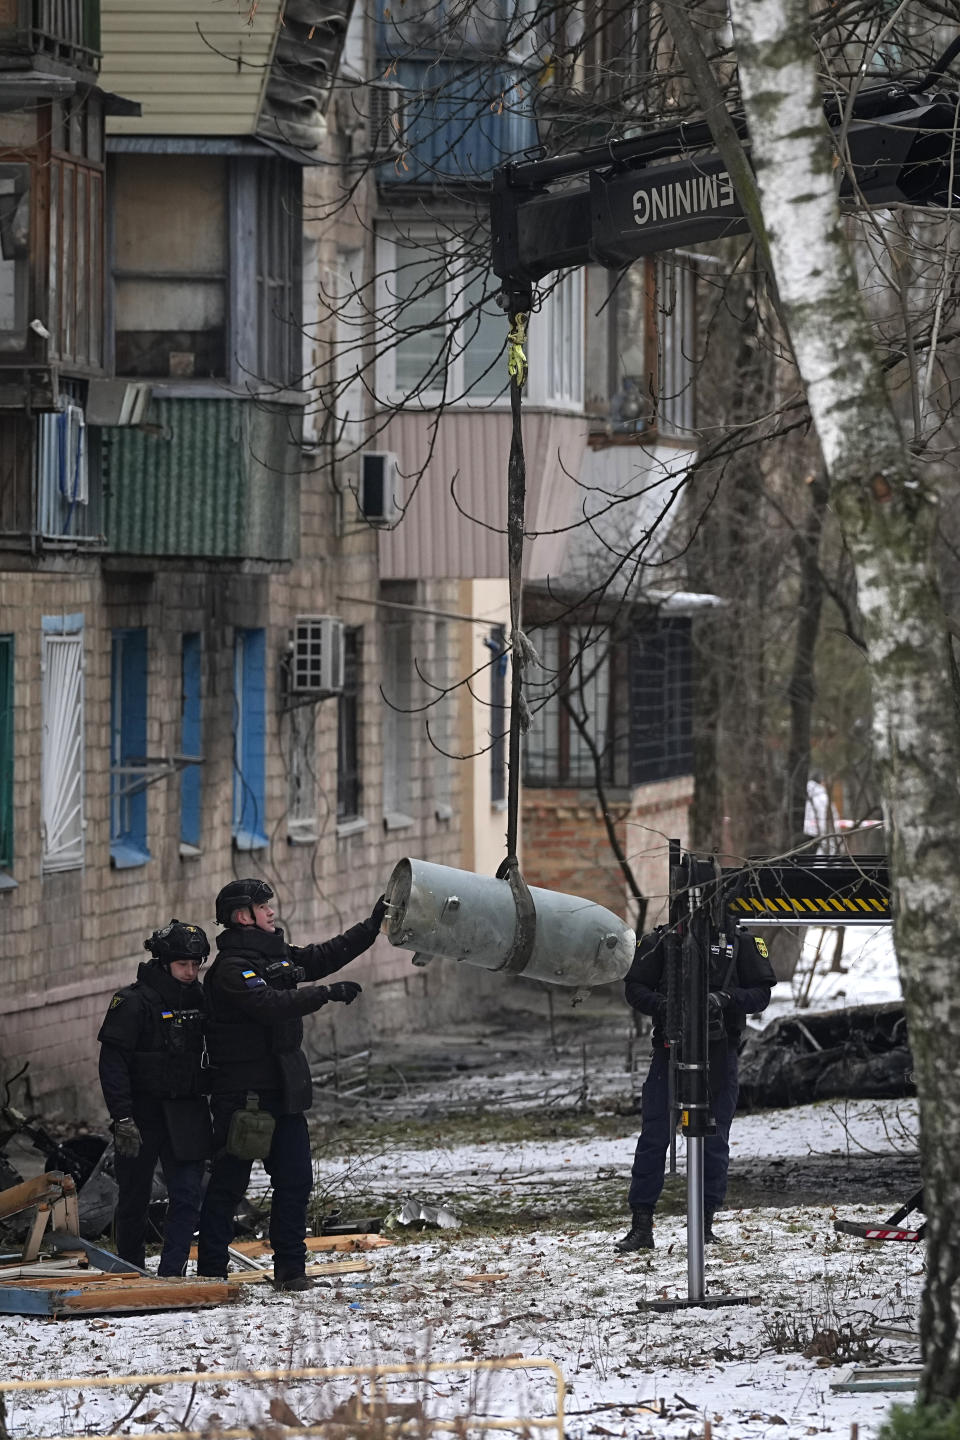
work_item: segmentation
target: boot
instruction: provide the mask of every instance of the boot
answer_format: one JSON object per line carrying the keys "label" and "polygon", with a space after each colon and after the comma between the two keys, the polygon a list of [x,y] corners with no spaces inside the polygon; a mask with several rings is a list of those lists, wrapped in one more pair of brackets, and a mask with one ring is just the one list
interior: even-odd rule
{"label": "boot", "polygon": [[704,1213],[704,1244],[719,1243],[718,1238],[713,1232],[713,1223],[715,1212],[711,1209],[705,1208]]}
{"label": "boot", "polygon": [[302,1292],[315,1288],[314,1279],[302,1273],[287,1276],[275,1275],[274,1282],[274,1289],[279,1292]]}
{"label": "boot", "polygon": [[643,1249],[653,1249],[654,1245],[652,1225],[653,1217],[653,1207],[632,1207],[632,1224],[630,1229],[619,1241],[615,1242],[615,1249],[621,1253],[630,1253]]}

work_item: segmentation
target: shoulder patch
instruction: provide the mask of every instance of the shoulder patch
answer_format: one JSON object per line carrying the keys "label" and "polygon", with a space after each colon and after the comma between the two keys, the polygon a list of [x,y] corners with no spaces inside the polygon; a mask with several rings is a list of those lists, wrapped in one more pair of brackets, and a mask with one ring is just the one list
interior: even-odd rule
{"label": "shoulder patch", "polygon": [[255,976],[256,972],[251,969],[247,969],[242,971],[243,978],[247,979]]}
{"label": "shoulder patch", "polygon": [[256,976],[251,973],[252,978],[246,978],[245,981],[246,987],[253,988],[264,986],[265,987],[267,982],[261,977]]}
{"label": "shoulder patch", "polygon": [[768,958],[769,954],[767,945],[763,939],[754,936],[754,941],[757,949],[763,958]]}
{"label": "shoulder patch", "polygon": [[112,1010],[124,1003],[125,996],[117,992],[113,997],[108,1008]]}

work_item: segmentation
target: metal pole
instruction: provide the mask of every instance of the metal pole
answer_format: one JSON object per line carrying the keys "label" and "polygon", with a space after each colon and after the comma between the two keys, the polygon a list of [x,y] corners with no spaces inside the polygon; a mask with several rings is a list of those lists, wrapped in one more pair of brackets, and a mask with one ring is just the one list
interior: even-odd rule
{"label": "metal pole", "polygon": [[688,1138],[686,1147],[687,1169],[687,1255],[688,1299],[694,1301],[703,1299],[705,1295],[704,1218],[703,1201],[704,1179],[704,1141],[702,1136]]}

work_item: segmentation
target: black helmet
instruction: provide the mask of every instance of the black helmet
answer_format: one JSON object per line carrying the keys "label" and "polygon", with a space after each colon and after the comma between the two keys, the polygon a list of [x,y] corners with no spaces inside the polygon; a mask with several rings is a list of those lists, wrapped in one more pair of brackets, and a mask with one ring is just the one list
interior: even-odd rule
{"label": "black helmet", "polygon": [[265,881],[250,878],[237,880],[229,883],[217,894],[215,905],[216,922],[221,925],[229,925],[234,911],[240,908],[264,903],[273,897],[274,892]]}
{"label": "black helmet", "polygon": [[154,932],[144,943],[144,947],[160,962],[165,965],[176,959],[196,959],[202,963],[210,954],[210,946],[205,932],[199,927],[181,922],[174,918],[164,927]]}

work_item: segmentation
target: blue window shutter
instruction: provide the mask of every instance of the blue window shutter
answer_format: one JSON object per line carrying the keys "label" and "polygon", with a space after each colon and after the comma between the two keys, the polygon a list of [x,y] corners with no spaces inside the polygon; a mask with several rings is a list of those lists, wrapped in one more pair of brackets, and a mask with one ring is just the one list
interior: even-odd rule
{"label": "blue window shutter", "polygon": [[234,675],[234,747],[233,836],[236,848],[242,850],[264,849],[268,844],[265,815],[266,707],[266,656],[265,633],[264,629],[240,629],[236,632]]}
{"label": "blue window shutter", "polygon": [[115,630],[112,637],[111,696],[111,765],[121,770],[111,775],[111,858],[115,868],[128,868],[143,864],[151,858],[147,843],[147,794],[145,786],[137,787],[137,775],[129,771],[129,766],[145,764],[147,750],[147,631],[140,628]]}
{"label": "blue window shutter", "polygon": [[13,747],[13,668],[14,650],[13,635],[0,635],[0,868],[10,868],[13,860],[13,788],[14,770]]}
{"label": "blue window shutter", "polygon": [[[182,638],[182,686],[181,753],[185,756],[202,754],[202,645],[200,632],[186,632]],[[189,764],[184,766],[181,776],[181,843],[199,848],[201,843],[201,813],[202,769],[199,764]]]}

